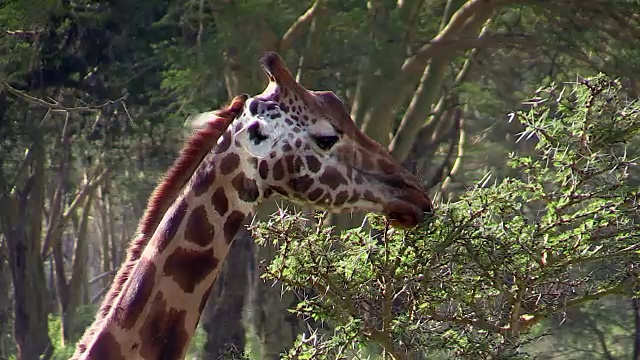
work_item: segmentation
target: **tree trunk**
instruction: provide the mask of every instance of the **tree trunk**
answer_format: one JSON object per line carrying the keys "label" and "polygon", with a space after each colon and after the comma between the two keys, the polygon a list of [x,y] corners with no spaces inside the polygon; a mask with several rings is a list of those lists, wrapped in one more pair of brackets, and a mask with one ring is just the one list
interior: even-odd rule
{"label": "tree trunk", "polygon": [[[111,258],[114,250],[112,249],[113,241],[113,220],[108,217],[110,217],[109,196],[109,174],[106,174],[103,184],[99,185],[97,189],[99,201],[99,206],[98,204],[100,218],[101,232],[101,252],[102,258],[101,273],[106,273],[111,271],[113,262]],[[102,287],[108,287],[111,281],[111,277],[105,277],[101,283]]]}
{"label": "tree trunk", "polygon": [[73,328],[75,314],[77,309],[82,303],[82,295],[83,285],[86,281],[86,264],[87,244],[88,222],[94,196],[95,189],[90,189],[84,204],[80,221],[78,225],[77,236],[75,243],[72,265],[71,278],[68,285],[66,299],[68,303],[61,306],[66,310],[62,315],[62,334],[65,342],[70,342],[74,341],[77,335]]}
{"label": "tree trunk", "polygon": [[43,267],[38,253],[34,254],[34,248],[24,234],[24,230],[17,226],[8,237],[10,244],[10,261],[14,286],[14,307],[15,311],[14,326],[14,334],[18,349],[18,358],[24,360],[38,360],[41,354],[51,350],[51,344],[48,335],[46,296],[46,285]]}
{"label": "tree trunk", "polygon": [[[293,345],[296,338],[305,329],[303,321],[287,310],[295,306],[298,300],[293,292],[283,291],[280,283],[265,282],[261,277],[262,272],[258,264],[262,261],[268,263],[272,261],[276,250],[272,245],[257,247],[252,240],[251,246],[255,248],[255,255],[248,264],[250,284],[249,289],[249,299],[250,309],[247,314],[247,320],[256,336],[256,340],[259,353],[258,358],[263,359],[279,359],[282,352],[286,351]],[[268,202],[261,205],[257,211],[257,220],[266,221],[277,209],[276,202]],[[285,202],[284,208],[294,208],[293,204]]]}
{"label": "tree trunk", "polygon": [[[62,245],[62,241],[61,236],[52,241],[52,248],[53,260],[55,271],[55,283],[59,313],[63,314],[67,313],[67,306],[69,302],[69,287],[67,282],[64,264],[64,255]],[[66,345],[67,336],[65,336],[65,332],[64,319],[61,324],[61,334],[62,336],[60,340],[62,346]]]}
{"label": "tree trunk", "polygon": [[39,359],[43,353],[47,359],[52,349],[48,335],[46,283],[43,264],[40,255],[40,247],[42,224],[42,212],[44,197],[44,150],[42,146],[42,140],[36,130],[32,148],[24,161],[28,163],[25,168],[31,168],[31,174],[26,180],[23,187],[10,195],[3,207],[6,210],[2,212],[3,231],[8,245],[9,260],[14,288],[14,334],[18,349],[18,358],[24,360]]}
{"label": "tree trunk", "polygon": [[202,324],[207,336],[202,355],[202,359],[234,358],[242,355],[245,348],[245,331],[242,319],[249,277],[247,264],[253,260],[253,241],[248,231],[242,228],[237,234],[228,255],[202,316]]}
{"label": "tree trunk", "polygon": [[291,291],[283,291],[281,283],[273,284],[259,279],[252,300],[252,317],[259,343],[261,359],[275,360],[280,358],[280,354],[288,350],[294,343],[296,337],[304,331],[303,323],[296,315],[289,312],[288,310],[297,304],[298,300]]}
{"label": "tree trunk", "polygon": [[635,332],[634,343],[634,351],[633,360],[640,360],[640,298],[635,297],[631,299],[632,303],[632,306],[634,313]]}
{"label": "tree trunk", "polygon": [[11,307],[11,299],[10,295],[11,291],[11,284],[9,280],[10,278],[8,262],[4,256],[4,252],[6,249],[0,247],[0,359],[8,359],[11,351],[9,341],[11,337],[11,315],[13,310]]}

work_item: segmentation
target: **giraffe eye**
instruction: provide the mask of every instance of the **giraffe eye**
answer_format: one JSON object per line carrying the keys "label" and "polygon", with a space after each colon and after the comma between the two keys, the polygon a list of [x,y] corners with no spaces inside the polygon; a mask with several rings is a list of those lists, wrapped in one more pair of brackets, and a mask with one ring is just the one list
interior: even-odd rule
{"label": "giraffe eye", "polygon": [[339,139],[340,138],[336,135],[324,135],[322,136],[314,136],[313,138],[319,148],[326,151],[332,148]]}

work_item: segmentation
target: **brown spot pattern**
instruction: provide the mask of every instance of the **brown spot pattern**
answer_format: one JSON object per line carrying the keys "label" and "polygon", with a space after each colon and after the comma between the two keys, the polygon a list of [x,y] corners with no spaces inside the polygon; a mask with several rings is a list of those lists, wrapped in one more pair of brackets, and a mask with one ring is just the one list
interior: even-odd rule
{"label": "brown spot pattern", "polygon": [[186,215],[188,209],[188,205],[184,199],[181,199],[180,202],[173,213],[170,216],[166,224],[164,231],[160,236],[157,241],[157,246],[158,252],[163,252],[171,241],[174,239],[181,224],[183,220]]}
{"label": "brown spot pattern", "polygon": [[259,190],[255,180],[246,177],[243,173],[239,173],[232,181],[232,185],[238,193],[240,199],[246,202],[254,202],[258,199],[259,195]]}
{"label": "brown spot pattern", "polygon": [[328,186],[334,190],[338,188],[341,184],[347,184],[347,182],[343,175],[338,170],[333,167],[327,167],[324,171],[319,179],[320,182]]}
{"label": "brown spot pattern", "polygon": [[313,185],[314,181],[311,177],[307,175],[303,175],[289,180],[289,185],[293,191],[302,193],[307,191]]}
{"label": "brown spot pattern", "polygon": [[240,157],[235,153],[228,153],[220,162],[220,171],[223,175],[227,175],[231,173],[236,169],[238,168],[240,161]]}
{"label": "brown spot pattern", "polygon": [[131,329],[136,323],[138,318],[143,311],[152,293],[154,287],[156,271],[156,267],[151,261],[144,259],[139,259],[137,264],[130,276],[130,281],[125,289],[120,303],[116,305],[115,313],[114,317],[117,324],[125,329]]}
{"label": "brown spot pattern", "polygon": [[336,196],[334,204],[338,206],[343,205],[347,200],[349,196],[349,192],[345,190],[341,191],[336,195]]}
{"label": "brown spot pattern", "polygon": [[164,275],[170,277],[187,293],[192,293],[197,285],[209,275],[217,267],[219,260],[214,255],[213,249],[198,251],[182,248],[178,248],[168,257],[164,265],[163,270]]}
{"label": "brown spot pattern", "polygon": [[280,159],[275,162],[275,163],[273,167],[273,178],[276,182],[277,181],[281,180],[284,176],[284,168],[283,161],[284,160]]}
{"label": "brown spot pattern", "polygon": [[224,233],[225,239],[227,244],[231,243],[235,236],[237,232],[245,217],[245,214],[239,211],[234,211],[229,214],[224,224]]}
{"label": "brown spot pattern", "polygon": [[149,315],[141,327],[139,333],[140,337],[143,341],[140,351],[140,355],[146,359],[159,359],[176,360],[181,358],[189,340],[189,336],[185,328],[186,311],[169,308],[162,295],[159,292],[155,299]]}
{"label": "brown spot pattern", "polygon": [[108,332],[101,332],[98,336],[89,353],[87,357],[88,359],[97,360],[125,360],[125,358],[122,354],[119,344],[114,335]]}
{"label": "brown spot pattern", "polygon": [[314,156],[307,155],[306,158],[307,166],[309,170],[315,173],[319,171],[322,165],[318,158]]}
{"label": "brown spot pattern", "polygon": [[365,190],[364,195],[363,193],[363,198],[371,202],[377,202],[380,200],[369,190]]}
{"label": "brown spot pattern", "polygon": [[290,175],[291,174],[296,172],[294,169],[294,163],[296,156],[292,155],[286,155],[285,158],[286,168]]}
{"label": "brown spot pattern", "polygon": [[215,154],[220,154],[228,150],[231,144],[231,135],[229,131],[228,131],[223,134],[221,139],[219,143],[217,145],[215,149]]}
{"label": "brown spot pattern", "polygon": [[351,204],[357,202],[360,198],[360,193],[358,191],[354,191],[354,192],[351,196],[346,202]]}
{"label": "brown spot pattern", "polygon": [[192,210],[191,214],[189,217],[185,231],[185,237],[187,241],[194,243],[203,247],[205,247],[212,242],[215,232],[214,226],[210,223],[207,215],[207,211],[204,205],[200,205]]}
{"label": "brown spot pattern", "polygon": [[220,216],[224,216],[228,210],[228,200],[224,188],[220,187],[214,192],[211,200],[215,210]]}
{"label": "brown spot pattern", "polygon": [[272,185],[270,188],[277,193],[281,195],[286,196],[288,195],[288,191],[285,189],[281,187],[276,185]]}
{"label": "brown spot pattern", "polygon": [[260,162],[259,167],[259,174],[262,179],[266,180],[268,177],[269,169],[267,161],[264,161],[264,160]]}
{"label": "brown spot pattern", "polygon": [[317,188],[308,193],[308,198],[311,202],[315,202],[318,199],[323,195],[324,191],[322,188]]}
{"label": "brown spot pattern", "polygon": [[215,179],[215,167],[209,167],[208,169],[204,169],[198,172],[193,184],[193,189],[195,196],[200,196],[207,191]]}
{"label": "brown spot pattern", "polygon": [[319,204],[328,205],[332,203],[333,201],[330,193],[328,193],[321,198],[318,201]]}

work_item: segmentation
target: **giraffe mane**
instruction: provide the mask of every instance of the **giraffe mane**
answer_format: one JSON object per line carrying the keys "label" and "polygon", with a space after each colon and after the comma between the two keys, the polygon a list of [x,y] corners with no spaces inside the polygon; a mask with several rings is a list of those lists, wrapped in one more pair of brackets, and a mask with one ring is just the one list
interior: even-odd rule
{"label": "giraffe mane", "polygon": [[177,159],[168,171],[160,184],[153,192],[148,202],[147,209],[140,222],[138,233],[151,236],[155,231],[164,214],[176,199],[180,192],[202,160],[211,150],[232,121],[239,115],[246,100],[246,96],[236,96],[227,107],[217,111],[215,119],[207,122],[203,128],[196,130],[181,151]]}
{"label": "giraffe mane", "polygon": [[187,140],[179,155],[152,194],[149,200],[144,214],[139,223],[138,228],[128,248],[126,260],[121,266],[110,289],[107,293],[97,314],[93,325],[83,336],[78,347],[79,351],[84,352],[93,335],[111,309],[112,305],[122,289],[130,274],[156,229],[165,213],[178,196],[206,155],[213,149],[220,137],[233,121],[241,112],[247,97],[246,95],[238,95],[227,106],[215,112],[215,118],[206,122],[203,127],[195,131],[193,135]]}

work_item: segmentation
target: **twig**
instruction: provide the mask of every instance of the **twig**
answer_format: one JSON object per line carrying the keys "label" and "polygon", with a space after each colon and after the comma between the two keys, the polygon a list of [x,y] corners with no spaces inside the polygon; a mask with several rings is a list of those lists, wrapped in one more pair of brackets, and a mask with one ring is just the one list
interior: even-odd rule
{"label": "twig", "polygon": [[31,40],[35,38],[41,34],[41,31],[37,30],[31,30],[33,31],[25,30],[4,30],[3,33],[8,36],[9,36],[26,40]]}
{"label": "twig", "polygon": [[449,172],[440,189],[441,192],[447,189],[461,167],[462,161],[464,157],[464,149],[466,140],[466,136],[464,128],[464,122],[461,111],[459,108],[453,111],[457,112],[453,115],[457,117],[457,123],[459,138],[458,144],[457,155],[453,165]]}
{"label": "twig", "polygon": [[5,81],[0,81],[0,82],[8,91],[10,93],[29,102],[52,110],[68,112],[73,111],[82,111],[99,110],[107,106],[122,102],[129,96],[126,94],[115,100],[111,100],[99,105],[92,105],[73,107],[67,107],[60,104],[56,101],[49,102],[45,100],[33,96],[24,91],[16,89]]}
{"label": "twig", "polygon": [[116,270],[112,270],[105,272],[94,277],[95,278],[90,279],[88,283],[91,284],[92,284],[106,277],[111,276],[115,274]]}
{"label": "twig", "polygon": [[105,286],[107,287],[104,287],[95,295],[91,298],[91,304],[93,304],[95,303],[109,290],[110,286]]}

